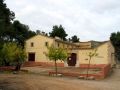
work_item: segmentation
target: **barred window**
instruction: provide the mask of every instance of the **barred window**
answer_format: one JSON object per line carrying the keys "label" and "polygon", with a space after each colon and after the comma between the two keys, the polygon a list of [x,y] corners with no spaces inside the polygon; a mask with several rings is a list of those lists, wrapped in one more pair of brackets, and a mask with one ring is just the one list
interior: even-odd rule
{"label": "barred window", "polygon": [[48,42],[45,42],[45,46],[48,46]]}

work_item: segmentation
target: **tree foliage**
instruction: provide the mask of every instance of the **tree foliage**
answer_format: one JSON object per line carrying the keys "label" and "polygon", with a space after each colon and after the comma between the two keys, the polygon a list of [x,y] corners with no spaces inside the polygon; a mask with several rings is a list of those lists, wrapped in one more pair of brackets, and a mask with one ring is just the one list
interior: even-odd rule
{"label": "tree foliage", "polygon": [[120,61],[120,32],[114,33],[116,32],[112,33],[111,34],[110,39],[115,49],[115,54],[117,59]]}
{"label": "tree foliage", "polygon": [[62,40],[66,40],[66,37],[67,35],[63,27],[61,26],[63,25],[58,26],[57,25],[53,26],[52,32],[49,33],[51,37],[55,37],[56,36],[62,39]]}
{"label": "tree foliage", "polygon": [[10,10],[4,2],[4,0],[0,0],[0,43],[1,41],[0,49],[1,49],[3,44],[7,42],[16,42],[21,45],[24,46],[24,43],[26,39],[30,38],[30,37],[35,35],[36,33],[32,31],[31,32],[28,26],[23,24],[18,21],[14,21],[15,15],[13,11],[10,11]]}
{"label": "tree foliage", "polygon": [[74,42],[79,42],[79,38],[75,35],[71,37],[70,42],[71,40],[74,44]]}
{"label": "tree foliage", "polygon": [[25,40],[37,34],[35,32],[30,30],[28,25],[23,24],[21,23],[17,20],[13,22],[13,30],[14,28],[13,33],[11,36],[13,36],[13,40],[17,41],[16,42],[22,46],[24,46],[24,44]]}
{"label": "tree foliage", "polygon": [[0,41],[4,40],[2,39],[8,36],[9,34],[10,29],[11,31],[12,24],[13,19],[14,21],[15,16],[14,12],[10,11],[9,7],[8,9],[7,6],[4,2],[4,0],[0,0]]}
{"label": "tree foliage", "polygon": [[57,76],[57,63],[56,63],[58,60],[65,61],[67,58],[67,51],[63,50],[65,49],[60,48],[56,48],[53,46],[49,47],[48,48],[48,53],[46,53],[46,56],[51,60],[55,62],[55,68],[56,74]]}
{"label": "tree foliage", "polygon": [[64,49],[60,48],[56,48],[52,46],[50,47],[48,47],[48,52],[47,57],[48,55],[49,59],[54,61],[57,60],[55,61],[59,60],[64,61],[66,59],[67,55],[67,53]]}
{"label": "tree foliage", "polygon": [[0,52],[1,56],[0,57],[0,64],[3,65],[9,66],[10,65],[15,65],[16,67],[16,68],[20,69],[20,66],[19,68],[17,67],[22,65],[21,64],[25,61],[26,57],[26,53],[25,52],[22,48],[23,47],[19,46],[15,43],[5,43],[3,46],[2,50]]}

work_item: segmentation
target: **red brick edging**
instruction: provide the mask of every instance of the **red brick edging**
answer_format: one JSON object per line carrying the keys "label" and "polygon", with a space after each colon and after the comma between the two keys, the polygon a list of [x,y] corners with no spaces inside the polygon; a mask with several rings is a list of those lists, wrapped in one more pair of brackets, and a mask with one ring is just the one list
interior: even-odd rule
{"label": "red brick edging", "polygon": [[0,71],[8,71],[15,70],[15,67],[11,66],[2,66],[1,68],[0,66]]}

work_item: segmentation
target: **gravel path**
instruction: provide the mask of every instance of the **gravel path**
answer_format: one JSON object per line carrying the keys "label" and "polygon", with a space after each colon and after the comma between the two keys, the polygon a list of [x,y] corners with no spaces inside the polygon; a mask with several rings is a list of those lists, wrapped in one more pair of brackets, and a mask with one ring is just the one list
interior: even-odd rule
{"label": "gravel path", "polygon": [[7,75],[8,74],[2,74],[1,76],[0,74],[1,79],[0,77],[0,89],[3,90],[89,90],[87,89],[92,90],[97,90],[93,87],[90,87],[85,85],[81,83],[79,83],[71,82],[73,81],[67,78],[52,77],[48,77],[36,75],[27,75],[29,74],[21,75],[11,75],[13,74],[9,75],[11,74]]}
{"label": "gravel path", "polygon": [[38,74],[20,74],[16,75],[10,74],[0,74],[0,90],[120,90],[120,69],[115,69],[113,74],[107,78],[103,80],[97,80],[99,81],[93,80],[81,80],[76,78],[72,78],[68,77],[69,78],[63,77],[53,77],[45,76],[41,76]]}

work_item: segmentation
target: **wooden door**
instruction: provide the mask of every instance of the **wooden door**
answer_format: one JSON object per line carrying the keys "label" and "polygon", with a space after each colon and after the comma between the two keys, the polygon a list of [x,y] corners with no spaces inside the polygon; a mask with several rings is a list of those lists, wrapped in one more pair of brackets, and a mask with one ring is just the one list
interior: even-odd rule
{"label": "wooden door", "polygon": [[28,56],[28,61],[35,61],[35,53],[29,53]]}
{"label": "wooden door", "polygon": [[76,64],[76,54],[74,53],[73,52],[69,58],[68,56],[67,64],[68,62],[68,66],[75,66]]}

